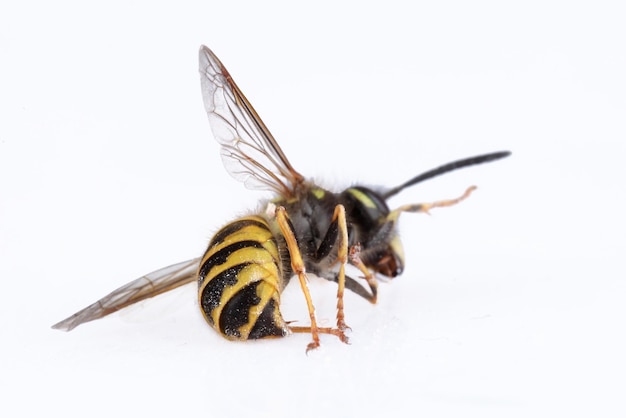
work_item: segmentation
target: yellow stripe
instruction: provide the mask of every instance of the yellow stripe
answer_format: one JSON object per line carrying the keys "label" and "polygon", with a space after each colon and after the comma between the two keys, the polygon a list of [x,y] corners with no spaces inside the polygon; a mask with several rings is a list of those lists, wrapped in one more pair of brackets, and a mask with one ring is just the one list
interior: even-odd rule
{"label": "yellow stripe", "polygon": [[348,192],[351,194],[367,207],[375,209],[376,205],[374,201],[364,193],[361,191],[357,189],[348,189]]}
{"label": "yellow stripe", "polygon": [[[242,241],[257,241],[271,256],[276,263],[280,263],[280,256],[272,234],[269,230],[269,226],[262,218],[250,218],[258,221],[262,221],[267,225],[268,229],[265,229],[256,225],[249,225],[242,227],[225,238],[224,241],[213,247],[208,250],[203,257],[200,263],[202,267],[213,255],[224,248]],[[226,261],[223,265],[218,267],[229,267],[239,263]],[[207,275],[213,277],[217,274],[214,267]],[[218,271],[223,271],[223,268]],[[248,261],[254,261],[252,259]]]}
{"label": "yellow stripe", "polygon": [[[240,328],[242,339],[246,339],[256,320],[269,299],[268,294],[278,294],[278,284],[276,279],[280,276],[275,263],[257,263],[248,266],[241,270],[237,277],[237,282],[232,286],[227,286],[223,291],[219,306],[213,310],[211,314],[217,330],[219,330],[219,320],[222,311],[227,302],[236,294],[246,286],[255,282],[262,281],[257,288],[257,295],[261,298],[261,302],[257,305],[251,307],[248,323]],[[259,296],[259,288],[261,288],[261,293]],[[258,312],[253,312],[258,309]]]}
{"label": "yellow stripe", "polygon": [[263,243],[273,238],[270,231],[257,225],[247,225],[242,227],[226,237],[221,243],[211,248],[210,252],[215,252],[231,244],[246,240],[254,240]]}
{"label": "yellow stripe", "polygon": [[279,306],[278,304],[279,300],[278,296],[279,294],[274,287],[270,285],[267,281],[262,281],[257,287],[256,291],[257,295],[260,299],[260,303],[251,307],[249,311],[249,319],[247,323],[239,328],[242,338],[243,339],[247,339],[258,318],[266,307],[270,300],[276,295],[276,302],[275,306]]}
{"label": "yellow stripe", "polygon": [[[275,300],[275,311],[279,305],[280,292],[283,287],[281,269],[282,263],[274,237],[266,220],[258,216],[250,216],[235,221],[230,227],[236,229],[208,250],[203,257],[200,265],[202,266],[217,253],[234,244],[250,241],[260,244],[262,248],[247,246],[234,250],[227,255],[223,263],[215,265],[207,272],[199,290],[199,295],[203,294],[205,288],[215,277],[227,270],[242,264],[249,264],[238,272],[235,285],[225,287],[222,292],[218,306],[211,311],[211,318],[215,329],[220,331],[219,319],[226,304],[241,290],[252,283],[257,283],[256,292],[260,300],[258,304],[249,307],[247,324],[241,325],[239,331],[241,335],[238,339],[247,339],[258,318],[271,300]],[[243,224],[237,229],[237,222],[253,220],[263,225],[247,225]],[[278,324],[283,320],[278,312]]]}

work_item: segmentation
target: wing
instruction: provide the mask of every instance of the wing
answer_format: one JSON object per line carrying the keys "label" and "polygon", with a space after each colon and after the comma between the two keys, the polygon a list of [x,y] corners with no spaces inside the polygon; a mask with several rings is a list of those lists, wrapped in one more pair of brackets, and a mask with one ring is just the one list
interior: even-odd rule
{"label": "wing", "polygon": [[71,330],[79,325],[108,315],[130,305],[173,289],[196,280],[196,275],[200,259],[196,258],[169,266],[150,273],[135,280],[115,290],[96,302],[62,321],[52,326],[52,328],[67,331]]}
{"label": "wing", "polygon": [[249,188],[270,190],[284,197],[293,197],[298,187],[305,179],[291,165],[278,144],[270,132],[236,84],[222,63],[208,47],[202,46],[199,53],[199,67],[201,78],[201,88],[205,107],[214,136],[221,145],[222,158],[227,171],[236,179],[242,182]]}

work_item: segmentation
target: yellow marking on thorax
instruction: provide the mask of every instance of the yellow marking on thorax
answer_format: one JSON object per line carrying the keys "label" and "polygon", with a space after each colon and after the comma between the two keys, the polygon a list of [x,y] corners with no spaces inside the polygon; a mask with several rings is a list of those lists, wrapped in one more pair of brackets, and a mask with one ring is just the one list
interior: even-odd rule
{"label": "yellow marking on thorax", "polygon": [[317,199],[321,200],[325,196],[326,192],[325,190],[318,188],[314,188],[316,189],[312,189],[311,192]]}

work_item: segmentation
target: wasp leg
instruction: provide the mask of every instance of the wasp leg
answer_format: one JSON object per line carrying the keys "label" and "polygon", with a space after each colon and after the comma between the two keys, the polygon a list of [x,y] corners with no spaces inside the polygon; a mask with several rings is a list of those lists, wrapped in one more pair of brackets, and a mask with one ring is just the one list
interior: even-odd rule
{"label": "wasp leg", "polygon": [[[343,300],[346,280],[345,271],[345,267],[348,260],[348,237],[347,224],[344,205],[336,205],[331,224],[337,223],[340,235],[340,242],[338,248],[337,260],[340,264],[340,269],[338,274],[337,307],[337,328],[342,331],[349,329],[345,322],[344,304]],[[342,341],[347,343],[347,339],[344,335]]]}
{"label": "wasp leg", "polygon": [[[325,327],[317,327],[316,329],[318,334],[327,334],[337,336],[343,343],[348,343],[348,338],[344,335],[344,331],[337,328]],[[290,331],[296,333],[312,333],[312,327],[289,326]],[[307,346],[307,353],[311,350],[319,347],[319,338],[317,344],[311,343]]]}
{"label": "wasp leg", "polygon": [[371,291],[371,294],[364,292],[366,296],[365,296],[358,292],[357,293],[362,296],[373,304],[375,304],[377,300],[378,287],[378,283],[375,276],[365,265],[362,261],[360,257],[361,245],[357,244],[350,247],[350,251],[349,255],[350,259],[350,263],[356,267],[364,274],[363,278],[367,281]]}
{"label": "wasp leg", "polygon": [[[313,340],[307,347],[307,352],[320,346],[319,334],[324,333],[338,336],[344,342],[348,342],[344,334],[342,329],[322,328],[318,328],[315,314],[315,310],[307,283],[305,265],[291,224],[284,208],[279,206],[276,210],[276,217],[278,225],[286,242],[291,260],[292,269],[298,277],[308,308],[311,323],[310,327],[290,327],[291,332],[310,332]],[[343,217],[345,226],[345,212]],[[347,236],[347,226],[346,228],[346,238]],[[342,309],[344,304],[341,304]]]}
{"label": "wasp leg", "polygon": [[456,204],[467,198],[477,187],[475,186],[470,186],[464,193],[464,194],[457,198],[433,202],[431,203],[424,203],[401,206],[393,211],[388,215],[388,218],[397,218],[401,212],[421,212],[429,214],[430,209],[438,207],[442,207],[451,206]]}
{"label": "wasp leg", "polygon": [[[336,258],[333,260],[333,264],[339,263],[339,271],[335,274],[330,276],[330,279],[338,283],[337,298],[337,328],[342,331],[350,328],[345,324],[344,303],[344,294],[347,280],[345,272],[345,267],[348,261],[348,231],[345,211],[345,207],[339,203],[335,208],[330,224],[323,239],[315,253],[315,258],[318,262],[329,256],[334,248],[337,248]],[[350,283],[347,287],[354,291],[355,287],[355,283]],[[341,341],[348,342],[347,338],[343,336]]]}
{"label": "wasp leg", "polygon": [[[348,289],[359,296],[370,302],[375,303],[376,299],[367,289],[360,285],[358,281],[347,275],[345,275],[345,288]],[[327,279],[338,283],[338,276],[334,276]]]}

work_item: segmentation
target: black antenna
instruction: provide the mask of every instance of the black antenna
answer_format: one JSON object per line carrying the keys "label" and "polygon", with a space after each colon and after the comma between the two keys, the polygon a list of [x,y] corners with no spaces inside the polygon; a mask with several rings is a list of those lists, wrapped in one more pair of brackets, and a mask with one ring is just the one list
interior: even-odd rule
{"label": "black antenna", "polygon": [[418,183],[432,178],[461,168],[493,161],[509,156],[512,153],[508,151],[500,151],[502,152],[497,152],[468,158],[451,162],[430,170],[421,174],[402,184],[387,191],[382,195],[385,200],[395,195],[404,189]]}

